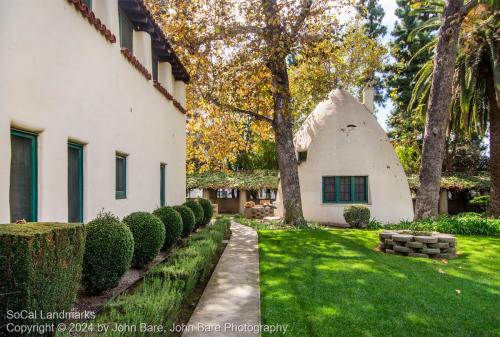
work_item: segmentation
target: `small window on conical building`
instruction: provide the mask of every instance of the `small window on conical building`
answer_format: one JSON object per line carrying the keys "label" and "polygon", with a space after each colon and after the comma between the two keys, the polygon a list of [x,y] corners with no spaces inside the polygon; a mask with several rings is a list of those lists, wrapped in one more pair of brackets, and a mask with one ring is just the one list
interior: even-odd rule
{"label": "small window on conical building", "polygon": [[298,154],[298,161],[299,163],[304,162],[307,160],[307,151],[299,151]]}

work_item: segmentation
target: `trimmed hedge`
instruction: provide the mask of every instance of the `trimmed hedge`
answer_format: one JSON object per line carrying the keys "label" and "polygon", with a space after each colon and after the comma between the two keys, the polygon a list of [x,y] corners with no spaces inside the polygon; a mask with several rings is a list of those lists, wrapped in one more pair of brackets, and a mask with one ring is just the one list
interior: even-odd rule
{"label": "trimmed hedge", "polygon": [[157,209],[152,213],[161,219],[165,227],[165,239],[164,244],[162,249],[165,250],[169,249],[173,244],[175,244],[180,237],[183,229],[183,224],[181,216],[173,207],[168,206],[164,206]]}
{"label": "trimmed hedge", "polygon": [[[25,310],[29,312],[42,311],[46,313],[53,312],[70,311],[80,283],[85,243],[85,231],[83,225],[77,224],[38,223],[28,223],[24,224],[14,224],[0,225],[0,336],[18,336],[20,335],[4,330],[6,325],[9,321],[6,314],[8,309],[16,313]],[[61,321],[56,319],[50,320],[38,318],[39,319],[21,319],[14,322],[17,326],[51,323],[57,324]]]}
{"label": "trimmed hedge", "polygon": [[131,230],[117,218],[109,213],[101,213],[97,217],[86,225],[87,235],[85,250],[83,270],[83,279],[86,289],[91,293],[96,294],[108,289],[114,288],[118,285],[119,281],[131,265],[134,249],[134,239]]}
{"label": "trimmed hedge", "polygon": [[133,265],[140,268],[145,266],[152,261],[157,256],[164,244],[165,238],[165,227],[161,220],[156,216],[147,212],[133,212],[122,220],[130,229],[133,235],[134,241]]}
{"label": "trimmed hedge", "polygon": [[180,205],[178,206],[174,206],[174,209],[181,215],[183,226],[182,233],[182,237],[187,237],[191,233],[194,228],[195,224],[195,216],[193,212],[190,208],[185,206]]}
{"label": "trimmed hedge", "polygon": [[211,202],[210,201],[210,200],[202,198],[198,198],[197,200],[200,205],[203,209],[204,214],[203,221],[203,225],[205,225],[209,224],[213,216],[213,207]]}
{"label": "trimmed hedge", "polygon": [[370,210],[368,207],[361,205],[350,205],[344,208],[343,215],[347,223],[353,228],[365,228],[368,226],[370,219]]}
{"label": "trimmed hedge", "polygon": [[203,225],[204,217],[204,211],[202,207],[197,200],[188,200],[182,205],[188,207],[193,211],[193,212],[195,216],[195,227],[197,228]]}
{"label": "trimmed hedge", "polygon": [[[96,323],[104,323],[115,322],[119,324],[124,323],[138,326],[142,323],[146,322],[151,325],[171,326],[176,320],[181,306],[191,292],[200,281],[207,278],[225,235],[229,232],[230,222],[228,218],[218,219],[214,225],[202,229],[190,237],[185,247],[175,249],[168,261],[153,268],[146,276],[143,282],[131,293],[119,297],[115,300],[108,303],[103,315],[99,316]],[[113,336],[144,336],[144,332],[138,331],[113,332]]]}

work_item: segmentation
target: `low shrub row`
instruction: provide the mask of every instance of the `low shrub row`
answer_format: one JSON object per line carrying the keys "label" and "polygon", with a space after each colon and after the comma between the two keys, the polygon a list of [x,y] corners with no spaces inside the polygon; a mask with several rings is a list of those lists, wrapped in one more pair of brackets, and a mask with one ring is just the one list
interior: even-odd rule
{"label": "low shrub row", "polygon": [[212,206],[209,200],[200,199],[188,201],[183,206],[166,206],[156,209],[152,214],[145,212],[135,212],[125,217],[122,222],[116,217],[110,213],[101,213],[86,226],[88,239],[86,244],[83,268],[83,282],[86,288],[90,293],[95,294],[117,286],[121,278],[131,265],[140,268],[144,267],[156,257],[161,249],[166,250],[170,249],[182,236],[187,237],[196,228],[209,223],[212,216]]}
{"label": "low shrub row", "polygon": [[[13,331],[13,323],[16,327],[43,326],[47,321],[41,315],[70,310],[80,283],[85,243],[85,231],[83,225],[50,223],[24,223],[0,225],[0,336],[39,336],[43,334],[38,332],[33,333]],[[24,317],[14,320],[10,314],[31,313],[38,313],[37,317]],[[62,319],[57,317],[52,322],[57,325]]]}
{"label": "low shrub row", "polygon": [[[108,303],[103,314],[96,319],[96,323],[106,324],[111,322],[119,324],[126,324],[139,327],[141,323],[146,323],[150,326],[162,326],[166,329],[171,327],[176,320],[180,307],[190,293],[200,281],[205,279],[210,271],[224,238],[229,233],[230,221],[226,217],[218,220],[213,225],[202,229],[190,237],[184,247],[174,248],[171,256],[168,261],[157,266],[148,272],[143,282],[131,293],[120,297]],[[158,332],[149,332],[136,330],[138,331],[110,332],[105,336],[158,336]]]}
{"label": "low shrub row", "polygon": [[473,235],[492,235],[490,236],[500,235],[500,219],[496,219],[488,218],[476,213],[463,213],[456,216],[442,216],[436,219],[429,219],[413,221],[404,221],[397,224],[382,225],[375,221],[371,221],[368,227],[372,229],[376,229],[380,228],[397,230],[402,229],[408,229],[418,231],[433,231],[452,234]]}

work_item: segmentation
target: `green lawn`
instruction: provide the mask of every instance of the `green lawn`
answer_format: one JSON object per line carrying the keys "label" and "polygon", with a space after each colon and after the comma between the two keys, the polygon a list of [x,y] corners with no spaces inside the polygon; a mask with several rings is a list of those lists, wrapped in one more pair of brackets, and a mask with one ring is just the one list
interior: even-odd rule
{"label": "green lawn", "polygon": [[285,231],[259,230],[261,285],[261,312],[263,324],[289,324],[289,330],[284,336],[314,337],[367,336],[395,337],[408,336],[472,336],[500,336],[500,238],[471,236],[458,236],[458,251],[460,256],[447,264],[435,260],[394,256],[374,251],[378,238],[377,231],[345,230],[291,230]]}

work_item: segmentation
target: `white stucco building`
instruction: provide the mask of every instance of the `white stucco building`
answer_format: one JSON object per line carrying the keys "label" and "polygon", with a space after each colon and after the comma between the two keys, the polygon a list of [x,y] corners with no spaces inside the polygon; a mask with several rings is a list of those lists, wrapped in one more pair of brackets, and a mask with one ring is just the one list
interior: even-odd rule
{"label": "white stucco building", "polygon": [[150,211],[163,204],[179,204],[185,200],[185,86],[190,78],[165,36],[141,0],[8,0],[2,2],[0,76],[0,224],[23,219],[30,221],[87,222],[103,209],[122,217],[134,211]]}
{"label": "white stucco building", "polygon": [[[405,173],[384,130],[379,125],[373,113],[373,90],[366,90],[364,100],[367,104],[362,104],[345,90],[334,90],[325,101],[321,102],[307,118],[296,134],[294,141],[299,161],[299,177],[304,218],[309,221],[334,224],[346,224],[342,213],[346,205],[355,204],[364,204],[371,209],[371,217],[385,223],[394,222],[413,218],[413,209],[410,191]],[[280,188],[277,200],[278,214],[282,216],[283,210],[281,192]]]}

